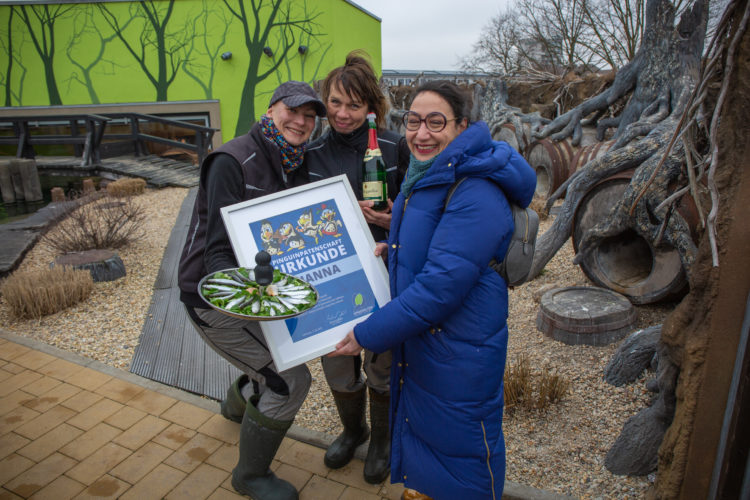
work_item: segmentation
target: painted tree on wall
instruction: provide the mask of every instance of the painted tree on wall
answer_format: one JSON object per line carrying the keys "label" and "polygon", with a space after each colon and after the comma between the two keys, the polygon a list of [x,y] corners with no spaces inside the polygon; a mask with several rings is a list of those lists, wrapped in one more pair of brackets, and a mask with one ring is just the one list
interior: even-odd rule
{"label": "painted tree on wall", "polygon": [[[227,8],[241,23],[249,59],[246,77],[242,91],[235,137],[247,132],[255,119],[255,95],[258,84],[273,74],[289,55],[290,51],[298,49],[297,39],[301,34],[306,33],[312,36],[319,36],[314,31],[316,15],[310,15],[306,10],[300,14],[292,13],[292,2],[288,0],[237,0],[233,2],[222,0]],[[277,47],[270,59],[270,67],[262,68],[262,62],[269,61],[269,56],[264,55],[264,48],[272,45]],[[246,3],[250,9],[249,14],[246,9]]]}
{"label": "painted tree on wall", "polygon": [[[178,74],[183,58],[183,45],[193,36],[186,27],[168,31],[167,26],[173,14],[175,0],[170,0],[166,6],[161,2],[149,0],[130,4],[128,20],[125,24],[104,4],[96,4],[106,21],[131,55],[138,63],[146,76],[156,90],[156,101],[163,102],[168,100],[168,89]],[[126,34],[127,27],[133,20],[131,32],[138,32],[137,42],[133,42]],[[152,58],[156,56],[156,67],[154,68]]]}
{"label": "painted tree on wall", "polygon": [[14,38],[12,32],[14,10],[10,9],[7,27],[7,33],[0,33],[0,45],[4,53],[8,54],[7,66],[4,73],[0,77],[0,82],[4,87],[4,106],[12,106],[12,92],[11,87],[13,71],[13,65],[14,59],[13,46]]}
{"label": "painted tree on wall", "polygon": [[[232,21],[227,12],[222,9],[211,8],[214,4],[214,0],[203,0],[201,10],[192,20],[191,25],[193,36],[186,47],[182,67],[183,71],[199,85],[205,94],[206,99],[213,99],[213,85],[217,61],[222,50],[226,44],[227,37]],[[209,33],[205,26],[221,26],[222,29]]]}
{"label": "painted tree on wall", "polygon": [[312,82],[318,79],[319,72],[324,61],[327,53],[331,48],[333,44],[330,42],[324,44],[319,41],[317,36],[307,32],[303,32],[300,37],[298,51],[296,55],[286,58],[285,57],[283,71],[281,66],[278,67],[276,73],[278,85],[291,79],[295,79]]}
{"label": "painted tree on wall", "polygon": [[62,103],[54,71],[55,41],[55,33],[54,29],[56,21],[66,15],[75,6],[57,4],[59,5],[24,5],[13,7],[26,26],[31,39],[44,67],[45,79],[48,91],[50,105],[61,105]]}
{"label": "painted tree on wall", "polygon": [[[68,80],[69,84],[75,82],[85,86],[92,104],[100,104],[100,100],[94,86],[92,75],[92,70],[101,63],[106,63],[112,68],[117,67],[117,62],[104,58],[105,50],[108,44],[118,36],[114,32],[105,37],[98,28],[94,19],[94,7],[90,5],[80,5],[74,15],[73,26],[73,34],[68,40],[66,47],[66,54],[69,61],[77,68],[79,72],[72,71]],[[123,31],[134,18],[129,18],[122,27]],[[91,58],[85,62],[81,60],[82,53]]]}

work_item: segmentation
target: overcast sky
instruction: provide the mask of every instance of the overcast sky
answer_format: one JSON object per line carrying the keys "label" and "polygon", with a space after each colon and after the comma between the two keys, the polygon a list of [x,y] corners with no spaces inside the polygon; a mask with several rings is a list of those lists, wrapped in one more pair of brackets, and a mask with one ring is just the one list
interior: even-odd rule
{"label": "overcast sky", "polygon": [[446,71],[459,70],[460,60],[471,53],[473,45],[477,40],[482,29],[506,4],[506,0],[351,0],[381,19],[382,61],[382,69],[419,70],[439,70]]}

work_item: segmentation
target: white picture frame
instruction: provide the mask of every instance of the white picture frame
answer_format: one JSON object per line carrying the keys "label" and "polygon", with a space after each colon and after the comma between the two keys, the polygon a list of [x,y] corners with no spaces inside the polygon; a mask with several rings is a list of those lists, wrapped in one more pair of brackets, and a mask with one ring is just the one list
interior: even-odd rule
{"label": "white picture frame", "polygon": [[301,315],[291,319],[259,322],[277,369],[282,371],[333,351],[336,345],[356,325],[390,300],[388,274],[382,259],[374,255],[375,243],[350,185],[345,174],[221,208],[221,214],[240,267],[255,268],[255,256],[262,248],[271,253],[274,268],[309,282],[315,287],[319,295],[317,304]]}

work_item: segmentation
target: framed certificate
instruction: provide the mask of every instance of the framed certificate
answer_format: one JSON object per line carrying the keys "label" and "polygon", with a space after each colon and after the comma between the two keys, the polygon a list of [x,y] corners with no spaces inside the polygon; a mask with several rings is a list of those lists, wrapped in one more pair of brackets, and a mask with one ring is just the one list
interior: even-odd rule
{"label": "framed certificate", "polygon": [[336,345],[355,325],[386,304],[390,297],[387,271],[381,258],[374,255],[375,243],[346,176],[342,175],[222,208],[222,217],[239,264],[244,267],[254,268],[256,252],[263,250],[271,254],[273,268],[311,283],[318,290],[318,303],[305,313],[290,319],[260,323],[276,366],[281,371],[333,351]]}

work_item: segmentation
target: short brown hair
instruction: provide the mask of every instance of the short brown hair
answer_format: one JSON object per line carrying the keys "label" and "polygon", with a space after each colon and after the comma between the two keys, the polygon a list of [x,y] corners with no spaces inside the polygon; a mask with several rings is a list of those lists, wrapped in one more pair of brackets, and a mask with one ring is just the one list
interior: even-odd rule
{"label": "short brown hair", "polygon": [[385,115],[387,108],[386,100],[381,90],[376,76],[372,66],[367,59],[367,55],[364,51],[354,50],[347,55],[344,65],[331,70],[323,82],[321,89],[323,100],[327,105],[331,87],[335,83],[339,84],[350,98],[362,101],[370,110],[376,114],[377,126],[381,129],[385,127]]}

